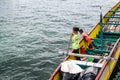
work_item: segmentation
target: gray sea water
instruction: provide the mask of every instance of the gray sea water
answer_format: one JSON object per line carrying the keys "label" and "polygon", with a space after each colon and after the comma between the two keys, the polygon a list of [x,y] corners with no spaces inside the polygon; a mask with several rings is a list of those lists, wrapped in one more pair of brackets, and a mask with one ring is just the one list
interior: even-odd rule
{"label": "gray sea water", "polygon": [[87,33],[88,32],[96,25],[99,20],[99,6],[102,6],[103,14],[103,15],[116,4],[119,0],[0,0],[0,80],[48,80],[50,76],[55,69],[58,65],[64,58],[64,56],[58,56],[58,51],[59,49],[63,50],[67,48],[67,46],[69,35],[73,26],[77,26],[84,29]]}

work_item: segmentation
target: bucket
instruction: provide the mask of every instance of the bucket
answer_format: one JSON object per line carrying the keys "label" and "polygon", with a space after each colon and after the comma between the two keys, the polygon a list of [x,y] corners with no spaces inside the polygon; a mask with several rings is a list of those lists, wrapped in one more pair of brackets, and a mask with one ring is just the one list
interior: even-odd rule
{"label": "bucket", "polygon": [[81,54],[85,54],[85,47],[83,45],[80,49]]}

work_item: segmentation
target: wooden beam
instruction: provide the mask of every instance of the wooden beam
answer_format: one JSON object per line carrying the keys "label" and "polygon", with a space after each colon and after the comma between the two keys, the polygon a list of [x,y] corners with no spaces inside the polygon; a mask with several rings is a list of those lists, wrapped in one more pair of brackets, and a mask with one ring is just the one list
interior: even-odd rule
{"label": "wooden beam", "polygon": [[102,24],[106,25],[116,25],[116,26],[120,25],[120,23],[112,23],[109,22],[105,23]]}
{"label": "wooden beam", "polygon": [[[103,41],[108,42],[106,41],[111,41],[116,42],[116,40],[114,39],[103,39]],[[102,39],[98,38],[95,38],[91,40],[96,40],[100,41]],[[102,33],[105,35],[106,33],[107,32]],[[113,33],[109,34],[107,35],[113,35],[111,34]]]}
{"label": "wooden beam", "polygon": [[102,34],[107,35],[116,35],[120,36],[120,32],[105,32]]}
{"label": "wooden beam", "polygon": [[70,62],[72,62],[78,65],[82,65],[87,66],[97,67],[101,68],[103,65],[103,63],[98,63],[90,62],[82,61],[74,60],[70,60]]}
{"label": "wooden beam", "polygon": [[108,22],[113,23],[119,23],[120,21],[119,20],[117,21],[113,20],[109,20]]}
{"label": "wooden beam", "polygon": [[109,11],[110,12],[120,12],[120,11],[115,10],[117,11],[111,11],[113,10]]}
{"label": "wooden beam", "polygon": [[111,56],[99,56],[93,55],[81,54],[72,53],[68,53],[68,55],[72,56],[81,57],[91,57],[97,59],[104,59],[109,60],[113,60],[117,61],[118,59],[110,57]]}
{"label": "wooden beam", "polygon": [[69,53],[67,54],[71,56],[84,57],[91,57],[97,59],[101,59],[105,57],[101,56],[91,55],[83,54],[79,54],[73,53]]}
{"label": "wooden beam", "polygon": [[120,16],[106,16],[103,18],[120,18]]}
{"label": "wooden beam", "polygon": [[101,54],[102,53],[110,53],[110,51],[108,50],[102,50],[98,49],[90,50],[88,48],[89,52]]}

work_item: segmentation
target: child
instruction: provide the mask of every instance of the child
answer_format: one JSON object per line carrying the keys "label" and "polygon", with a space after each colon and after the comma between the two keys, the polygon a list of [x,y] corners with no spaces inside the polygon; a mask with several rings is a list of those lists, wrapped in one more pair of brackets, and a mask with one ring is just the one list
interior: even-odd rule
{"label": "child", "polygon": [[[72,50],[73,48],[72,52],[75,53],[79,54],[79,47],[80,49],[79,42],[80,38],[79,29],[78,27],[73,27],[73,31],[70,35],[70,39],[72,42]],[[80,57],[76,57],[77,60],[80,60]]]}
{"label": "child", "polygon": [[88,43],[90,51],[91,50],[93,50],[94,49],[91,38],[88,36],[89,35],[84,32],[83,31],[81,28],[79,31],[81,35],[82,35],[84,40]]}

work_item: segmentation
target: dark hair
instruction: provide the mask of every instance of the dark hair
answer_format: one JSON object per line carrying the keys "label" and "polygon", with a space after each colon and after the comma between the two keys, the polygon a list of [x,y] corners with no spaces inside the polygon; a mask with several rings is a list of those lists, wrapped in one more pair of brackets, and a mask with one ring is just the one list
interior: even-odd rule
{"label": "dark hair", "polygon": [[80,29],[79,32],[83,33],[83,31],[84,30]]}
{"label": "dark hair", "polygon": [[73,27],[74,32],[75,31],[79,31],[79,28],[77,27]]}

